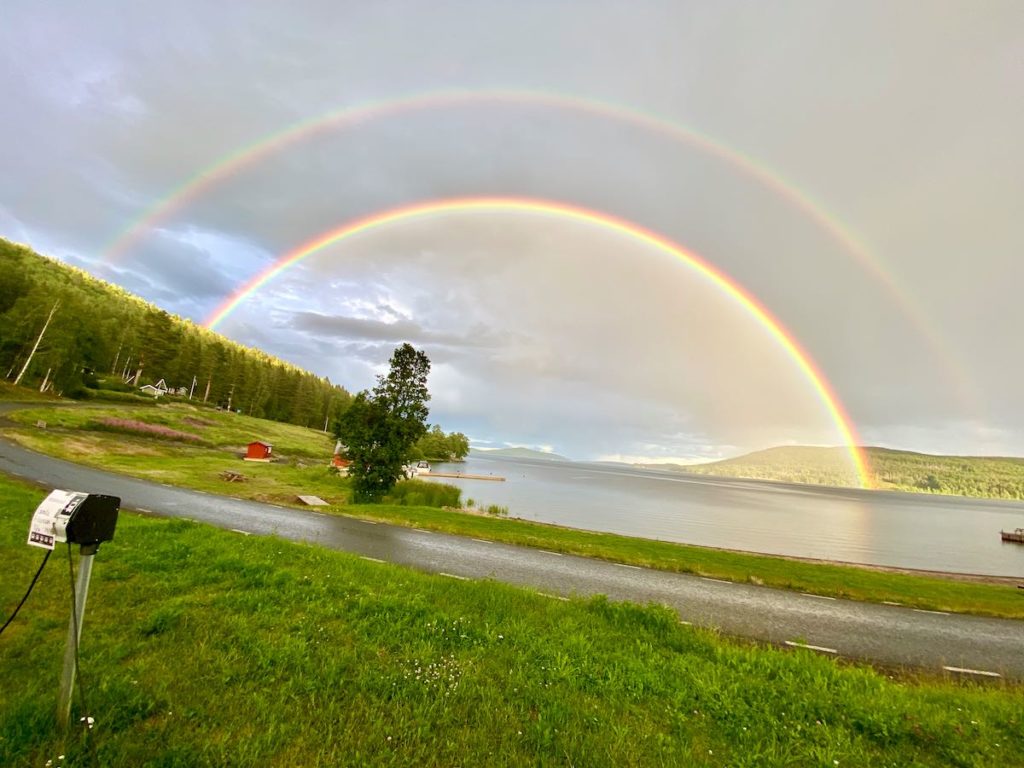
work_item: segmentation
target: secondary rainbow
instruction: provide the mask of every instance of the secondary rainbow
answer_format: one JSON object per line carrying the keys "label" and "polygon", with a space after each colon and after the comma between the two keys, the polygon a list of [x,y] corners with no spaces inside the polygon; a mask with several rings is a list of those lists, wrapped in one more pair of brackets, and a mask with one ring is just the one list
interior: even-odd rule
{"label": "secondary rainbow", "polygon": [[778,195],[819,227],[881,285],[944,366],[962,402],[974,413],[982,408],[962,365],[957,364],[923,311],[896,283],[863,241],[822,205],[766,164],[687,125],[630,106],[573,95],[518,89],[494,89],[472,90],[452,89],[406,95],[339,108],[261,136],[212,162],[146,209],[102,249],[100,260],[114,264],[151,231],[208,190],[275,153],[326,132],[419,111],[450,108],[471,104],[508,103],[571,111],[614,120],[652,131],[716,158]]}
{"label": "secondary rainbow", "polygon": [[431,200],[379,212],[332,229],[303,244],[282,256],[269,267],[251,278],[208,317],[204,325],[212,330],[250,296],[281,273],[329,245],[394,224],[440,215],[482,212],[524,213],[586,223],[627,237],[674,257],[738,303],[783,348],[812,386],[839,432],[852,460],[861,486],[870,489],[871,483],[867,460],[854,426],[833,387],[797,340],[758,300],[736,281],[697,255],[665,237],[643,227],[605,213],[553,201],[527,198],[490,197]]}

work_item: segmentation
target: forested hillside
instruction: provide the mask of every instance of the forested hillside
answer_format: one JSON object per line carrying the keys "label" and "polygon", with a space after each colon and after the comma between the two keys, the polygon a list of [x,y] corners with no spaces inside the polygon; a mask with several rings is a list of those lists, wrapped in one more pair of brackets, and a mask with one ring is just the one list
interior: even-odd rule
{"label": "forested hillside", "polygon": [[[1024,499],[1024,458],[942,456],[870,447],[865,449],[873,486],[879,489],[948,494],[983,498]],[[773,448],[714,463],[672,468],[686,472],[722,476],[841,486],[856,485],[847,450],[842,448],[791,446]]]}
{"label": "forested hillside", "polygon": [[[100,389],[137,392],[140,385],[164,380],[169,387],[191,389],[193,402],[227,406],[253,416],[322,429],[351,400],[347,390],[257,350],[247,348],[181,318],[173,316],[119,288],[62,263],[41,256],[26,247],[0,238],[0,377],[10,383],[21,377],[21,383],[69,397],[88,397]],[[33,348],[45,325],[46,331],[33,355]],[[31,355],[31,364],[22,371]]]}

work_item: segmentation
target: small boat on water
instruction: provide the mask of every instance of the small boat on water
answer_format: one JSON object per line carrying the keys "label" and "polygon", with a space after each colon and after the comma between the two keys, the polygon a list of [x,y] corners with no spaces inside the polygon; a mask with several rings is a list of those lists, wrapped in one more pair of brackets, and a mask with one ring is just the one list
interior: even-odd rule
{"label": "small boat on water", "polygon": [[426,461],[421,460],[414,464],[408,464],[403,467],[404,476],[408,479],[412,479],[419,475],[427,475],[431,474],[431,469],[430,464]]}
{"label": "small boat on water", "polygon": [[1001,537],[1003,541],[1009,541],[1019,543],[1024,543],[1024,528],[1018,528],[1013,531],[1001,531]]}

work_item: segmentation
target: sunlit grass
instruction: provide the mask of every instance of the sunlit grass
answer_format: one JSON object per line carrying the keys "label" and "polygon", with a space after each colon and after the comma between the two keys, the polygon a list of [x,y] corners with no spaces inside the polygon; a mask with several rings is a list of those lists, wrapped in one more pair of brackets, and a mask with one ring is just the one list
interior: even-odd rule
{"label": "sunlit grass", "polygon": [[[826,658],[728,642],[707,631],[680,626],[671,610],[591,599],[565,603],[498,583],[456,581],[281,540],[240,536],[185,521],[154,520],[122,513],[115,539],[98,553],[83,634],[82,661],[100,766],[480,765],[853,765],[1015,765],[1024,751],[1024,694],[1005,683],[983,688],[955,683],[895,681],[868,669],[840,667]],[[0,765],[39,767],[65,753],[64,765],[88,765],[84,745],[75,737],[66,745],[54,730],[54,706],[68,610],[66,561],[59,551],[17,621],[0,640]],[[5,613],[20,597],[42,553],[23,544],[29,518],[42,493],[0,480],[0,603]]]}
{"label": "sunlit grass", "polygon": [[38,421],[45,421],[49,430],[65,430],[81,432],[103,427],[104,421],[112,419],[133,421],[152,426],[160,426],[198,436],[206,445],[223,449],[232,457],[243,450],[249,442],[257,440],[273,444],[275,453],[279,453],[282,458],[318,458],[325,464],[329,461],[335,441],[325,433],[300,427],[182,403],[162,403],[155,406],[97,405],[83,405],[55,408],[35,407],[10,413],[8,419],[27,426],[33,425]]}

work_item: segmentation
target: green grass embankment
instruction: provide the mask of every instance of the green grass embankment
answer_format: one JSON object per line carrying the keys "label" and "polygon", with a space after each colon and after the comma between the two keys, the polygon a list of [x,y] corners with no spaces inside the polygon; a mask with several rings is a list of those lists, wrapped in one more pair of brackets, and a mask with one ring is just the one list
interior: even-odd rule
{"label": "green grass embankment", "polygon": [[[678,623],[669,610],[591,599],[562,602],[498,583],[457,581],[272,538],[246,537],[185,521],[151,519],[122,512],[114,541],[103,545],[96,558],[80,653],[98,764],[112,768],[160,766],[520,765],[855,766],[1019,766],[1024,749],[1024,692],[1006,682],[985,686],[937,680],[899,679],[813,655],[735,643]],[[66,553],[58,550],[19,617],[0,640],[0,764],[6,766],[89,765],[88,749],[77,736],[65,743],[55,730],[54,709],[69,607]],[[20,598],[43,553],[24,544],[30,515],[43,493],[0,479],[0,608],[5,617]]]}
{"label": "green grass embankment", "polygon": [[[497,519],[453,510],[403,506],[349,504],[349,484],[329,472],[324,464],[334,443],[322,433],[232,414],[161,405],[156,408],[134,410],[109,406],[17,411],[9,417],[26,426],[3,432],[28,447],[83,464],[174,485],[253,500],[296,506],[298,494],[316,494],[330,503],[326,511],[636,565],[863,601],[902,603],[908,607],[1024,619],[1024,592],[1011,585],[980,583],[749,554],[580,530],[513,519]],[[148,435],[98,431],[89,426],[113,417],[132,419],[193,434],[202,439],[202,446]],[[247,440],[261,438],[273,443],[281,462],[266,464],[242,462],[239,457]],[[246,482],[228,483],[219,477],[224,468],[243,472]],[[31,426],[39,419],[48,421],[45,431]]]}
{"label": "green grass embankment", "polygon": [[575,529],[526,521],[486,517],[439,509],[377,505],[351,505],[343,509],[348,514],[411,526],[665,570],[788,589],[814,594],[873,602],[897,602],[909,607],[1024,619],[1024,592],[1009,584],[992,584],[873,570],[860,567],[811,562],[685,545]]}

